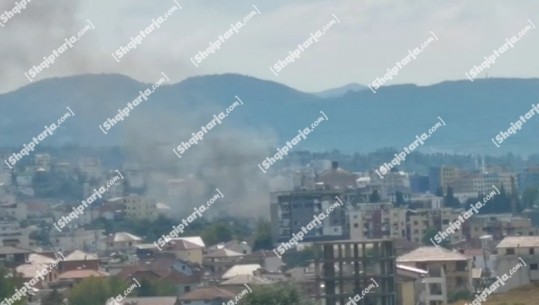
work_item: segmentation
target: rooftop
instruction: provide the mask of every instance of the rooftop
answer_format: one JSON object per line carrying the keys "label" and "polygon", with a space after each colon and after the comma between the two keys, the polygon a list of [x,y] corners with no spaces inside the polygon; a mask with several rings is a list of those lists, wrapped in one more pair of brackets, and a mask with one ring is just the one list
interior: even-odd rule
{"label": "rooftop", "polygon": [[94,254],[86,253],[80,250],[76,250],[74,251],[65,257],[65,261],[77,261],[94,260],[98,260],[98,258],[96,254]]}
{"label": "rooftop", "polygon": [[232,278],[224,281],[219,284],[224,286],[229,285],[240,285],[247,284],[258,285],[271,284],[274,282],[273,281],[263,277],[257,276],[250,274],[242,274],[244,275],[239,275]]}
{"label": "rooftop", "polygon": [[220,249],[215,249],[209,252],[205,257],[211,258],[214,257],[236,257],[243,256],[244,254],[236,252],[237,251],[230,250],[226,248],[222,248]]}
{"label": "rooftop", "polygon": [[1,247],[0,248],[0,255],[19,254],[23,254],[32,253],[32,251],[26,249],[8,246],[3,246]]}
{"label": "rooftop", "polygon": [[445,261],[465,261],[469,259],[466,256],[459,253],[448,250],[442,247],[430,246],[432,247],[421,247],[410,252],[406,254],[400,256],[396,258],[397,263],[414,262],[422,262]]}
{"label": "rooftop", "polygon": [[59,275],[59,279],[61,280],[74,279],[83,279],[91,277],[108,277],[107,273],[91,269],[82,269],[78,270],[71,270],[63,273]]}
{"label": "rooftop", "polygon": [[125,305],[133,304],[142,305],[174,305],[179,304],[176,297],[130,297],[123,299],[121,303],[118,303],[112,299],[111,299],[105,304],[108,305],[118,305],[116,304]]}
{"label": "rooftop", "polygon": [[235,265],[226,271],[222,276],[223,279],[230,279],[235,277],[239,275],[253,275],[255,271],[256,271],[262,268],[261,265],[257,264],[245,264],[241,265]]}
{"label": "rooftop", "polygon": [[233,299],[236,295],[230,291],[214,286],[212,287],[205,287],[197,289],[193,291],[182,296],[180,300],[184,301],[205,300],[214,300],[216,299],[229,300]]}
{"label": "rooftop", "polygon": [[135,235],[131,234],[127,232],[118,232],[109,237],[110,240],[114,242],[127,242],[140,241],[143,239]]}
{"label": "rooftop", "polygon": [[497,246],[497,248],[508,248],[529,247],[539,247],[539,236],[513,236],[509,237],[505,237]]}

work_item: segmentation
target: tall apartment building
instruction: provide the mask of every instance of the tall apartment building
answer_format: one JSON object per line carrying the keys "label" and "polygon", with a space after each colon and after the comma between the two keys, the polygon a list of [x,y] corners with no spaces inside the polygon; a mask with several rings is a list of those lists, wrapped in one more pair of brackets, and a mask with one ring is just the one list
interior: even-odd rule
{"label": "tall apartment building", "polygon": [[411,187],[409,174],[405,172],[401,171],[390,171],[381,179],[375,172],[371,172],[370,175],[369,187],[367,189],[373,190],[377,190],[382,200],[386,200],[395,201],[395,197],[397,192],[402,193],[407,200],[411,194]]}
{"label": "tall apartment building", "polygon": [[479,238],[484,235],[492,235],[495,240],[500,240],[507,236],[522,236],[539,235],[539,229],[533,226],[531,218],[520,217],[509,214],[488,214],[486,215],[476,215],[468,220],[464,225],[463,232],[464,230],[464,236],[468,239],[472,239]]}
{"label": "tall apartment building", "polygon": [[458,168],[450,166],[443,166],[439,167],[434,167],[429,170],[429,188],[431,193],[435,194],[439,187],[445,190],[448,186],[453,186],[454,182],[457,181],[460,175],[460,171]]}
{"label": "tall apartment building", "polygon": [[[407,231],[409,240],[417,243],[421,243],[424,236],[428,229],[435,229],[442,232],[458,219],[463,211],[450,208],[441,208],[439,209],[424,209],[410,210],[408,216],[408,227]],[[452,243],[455,243],[463,240],[463,230],[461,229],[452,234],[447,237],[447,240]]]}
{"label": "tall apartment building", "polygon": [[[282,242],[290,240],[294,234],[302,230],[301,228],[313,221],[314,216],[326,211],[331,206],[338,202],[336,198],[338,196],[346,205],[346,197],[338,190],[297,190],[286,192],[275,192],[271,193],[271,204],[270,208],[271,212],[272,234],[274,242]],[[346,207],[338,207],[327,215],[325,219],[321,220],[321,225],[317,225],[314,229],[305,234],[304,241],[336,240],[349,238],[348,226],[345,211]]]}
{"label": "tall apartment building", "polygon": [[364,204],[359,204],[353,209],[349,211],[349,224],[350,238],[353,240],[373,239],[388,238],[399,238],[406,237],[406,217],[407,207],[394,208],[392,203],[366,203]]}
{"label": "tall apartment building", "polygon": [[154,203],[147,198],[142,196],[134,195],[131,195],[123,197],[122,202],[125,207],[125,211],[127,219],[144,219],[153,220],[157,219],[158,215],[155,203]]}
{"label": "tall apartment building", "polygon": [[395,249],[393,240],[379,239],[381,240],[319,242],[315,243],[315,279],[316,299],[323,305],[344,305],[359,294],[362,298],[362,304],[383,305],[396,305],[396,278]]}

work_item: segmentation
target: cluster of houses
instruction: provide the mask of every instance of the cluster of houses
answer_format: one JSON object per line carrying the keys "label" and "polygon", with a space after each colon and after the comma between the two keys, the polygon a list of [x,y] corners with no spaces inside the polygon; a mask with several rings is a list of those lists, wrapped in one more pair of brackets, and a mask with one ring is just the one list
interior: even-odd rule
{"label": "cluster of houses", "polygon": [[[126,232],[119,232],[108,236],[97,236],[103,247],[99,247],[96,252],[84,252],[76,247],[84,244],[84,240],[75,235],[71,237],[72,243],[67,240],[57,240],[61,255],[53,252],[43,252],[10,246],[0,246],[0,264],[16,272],[26,281],[33,279],[40,270],[48,270],[46,276],[38,281],[31,292],[31,300],[39,305],[39,300],[55,289],[67,296],[69,290],[82,281],[91,277],[104,278],[114,276],[127,283],[132,282],[134,278],[139,282],[159,282],[175,288],[175,294],[170,296],[140,298],[126,297],[123,304],[136,301],[140,304],[219,304],[235,299],[233,298],[247,286],[266,285],[281,281],[289,281],[289,277],[281,272],[282,260],[270,251],[253,251],[246,242],[234,241],[207,246],[199,236],[177,238],[171,239],[161,251],[153,244],[144,244],[141,238]],[[91,232],[98,235],[103,232]]]}

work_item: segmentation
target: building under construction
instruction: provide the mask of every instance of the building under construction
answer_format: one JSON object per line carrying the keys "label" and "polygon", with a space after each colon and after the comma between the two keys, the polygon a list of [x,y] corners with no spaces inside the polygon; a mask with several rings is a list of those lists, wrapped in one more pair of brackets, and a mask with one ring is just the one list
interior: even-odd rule
{"label": "building under construction", "polygon": [[320,305],[336,305],[355,304],[350,300],[355,300],[357,304],[374,305],[396,305],[396,277],[395,248],[393,240],[385,239],[356,241],[350,240],[315,243],[316,297]]}

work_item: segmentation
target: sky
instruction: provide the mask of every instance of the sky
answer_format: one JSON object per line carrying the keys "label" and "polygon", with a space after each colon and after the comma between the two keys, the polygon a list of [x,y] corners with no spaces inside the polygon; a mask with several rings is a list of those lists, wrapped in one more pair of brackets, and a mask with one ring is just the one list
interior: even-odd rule
{"label": "sky", "polygon": [[[397,1],[379,0],[297,1],[287,0],[257,1],[176,0],[183,7],[176,11],[157,29],[147,35],[136,49],[131,50],[118,62],[110,55],[121,46],[127,45],[131,37],[150,25],[153,19],[163,15],[176,4],[172,1],[110,0],[34,0],[0,27],[0,92],[5,93],[43,79],[90,73],[120,73],[144,82],[155,82],[163,72],[175,83],[190,77],[210,74],[237,73],[278,82],[302,91],[313,92],[342,86],[349,83],[369,84],[408,54],[408,50],[418,47],[434,33],[438,40],[430,43],[418,57],[406,65],[387,85],[409,83],[428,85],[444,81],[466,79],[465,73],[505,43],[505,39],[514,35],[530,24],[539,25],[539,2],[534,0],[504,1],[461,1]],[[538,78],[539,63],[536,59],[539,49],[539,30],[531,29],[507,52],[500,56],[487,72],[489,77]],[[69,49],[55,59],[55,63],[30,80],[25,74],[35,65],[88,24],[88,19],[95,28],[87,32]],[[270,69],[278,60],[282,60],[315,32],[335,18],[339,20],[319,40],[303,50],[298,58],[275,75]],[[222,43],[222,47],[195,66],[191,59],[236,23],[253,11],[255,6],[258,12],[236,33]],[[16,5],[14,0],[1,0],[0,14]]]}

